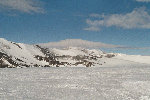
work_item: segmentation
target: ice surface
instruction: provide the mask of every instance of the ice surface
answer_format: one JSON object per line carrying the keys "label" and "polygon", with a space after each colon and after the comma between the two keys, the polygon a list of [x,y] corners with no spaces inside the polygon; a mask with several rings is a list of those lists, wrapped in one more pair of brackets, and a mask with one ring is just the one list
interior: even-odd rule
{"label": "ice surface", "polygon": [[39,68],[7,69],[0,69],[0,100],[150,100],[150,66],[146,66],[141,64],[142,65],[136,66],[138,65],[127,66],[121,67],[123,66],[117,67],[94,67],[92,68],[74,67],[66,68],[68,67],[60,68]]}

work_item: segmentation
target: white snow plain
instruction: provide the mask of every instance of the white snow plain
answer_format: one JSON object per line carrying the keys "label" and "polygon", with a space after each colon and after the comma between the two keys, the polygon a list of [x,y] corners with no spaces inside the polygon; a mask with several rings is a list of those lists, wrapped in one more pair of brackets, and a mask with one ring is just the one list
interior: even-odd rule
{"label": "white snow plain", "polygon": [[45,68],[25,68],[21,69],[17,68],[13,69],[0,69],[0,100],[150,100],[150,67],[149,65],[141,64],[131,64],[130,66],[126,65],[125,66],[109,67],[93,67],[89,68],[79,67],[69,67],[71,68],[66,67],[54,68],[55,67]]}

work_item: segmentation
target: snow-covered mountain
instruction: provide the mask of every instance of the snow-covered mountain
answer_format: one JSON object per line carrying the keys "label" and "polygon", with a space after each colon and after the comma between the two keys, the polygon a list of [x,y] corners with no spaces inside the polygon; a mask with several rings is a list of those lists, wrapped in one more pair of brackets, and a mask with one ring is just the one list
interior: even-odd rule
{"label": "snow-covered mountain", "polygon": [[[106,53],[100,50],[92,49],[86,49],[78,47],[70,47],[63,49],[50,48],[40,45],[30,45],[21,43],[17,43],[5,40],[5,39],[0,38],[0,67],[3,68],[7,67],[11,68],[20,67],[18,68],[27,67],[73,67],[77,66],[79,67],[86,66],[84,67],[99,66],[108,66],[108,67],[113,65],[115,66],[120,64],[143,63],[150,64],[148,59],[150,58],[149,56],[145,57],[139,56],[131,56],[127,55],[110,53]],[[137,60],[135,59],[138,58]]]}

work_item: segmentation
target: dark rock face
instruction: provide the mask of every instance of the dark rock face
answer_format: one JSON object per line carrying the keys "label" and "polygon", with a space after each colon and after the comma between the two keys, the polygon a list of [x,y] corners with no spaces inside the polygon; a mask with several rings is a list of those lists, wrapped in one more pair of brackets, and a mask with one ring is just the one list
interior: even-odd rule
{"label": "dark rock face", "polygon": [[5,63],[5,61],[6,61],[15,66],[17,66],[17,63],[12,60],[11,57],[10,57],[6,54],[0,52],[0,68],[5,68],[12,67]]}
{"label": "dark rock face", "polygon": [[15,45],[21,49],[22,49],[20,45],[14,42],[10,42]]}
{"label": "dark rock face", "polygon": [[111,58],[116,56],[113,54],[108,54],[104,57]]}

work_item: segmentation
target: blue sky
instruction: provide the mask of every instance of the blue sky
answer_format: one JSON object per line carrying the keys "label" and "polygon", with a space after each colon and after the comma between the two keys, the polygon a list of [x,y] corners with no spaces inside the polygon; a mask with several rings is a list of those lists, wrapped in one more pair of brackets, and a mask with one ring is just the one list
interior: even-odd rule
{"label": "blue sky", "polygon": [[[0,37],[5,38],[11,41],[27,43],[33,44],[34,43],[42,43],[47,42],[58,41],[66,39],[81,39],[91,41],[100,42],[117,45],[123,45],[133,47],[140,47],[138,48],[146,47],[150,47],[150,0],[0,0]],[[146,54],[150,54],[149,50],[143,50],[139,53],[136,49],[136,53]]]}

